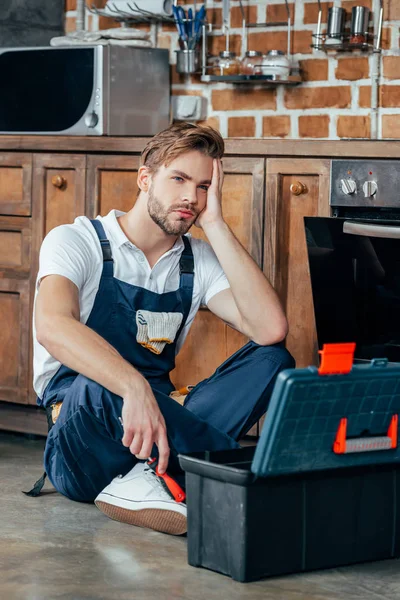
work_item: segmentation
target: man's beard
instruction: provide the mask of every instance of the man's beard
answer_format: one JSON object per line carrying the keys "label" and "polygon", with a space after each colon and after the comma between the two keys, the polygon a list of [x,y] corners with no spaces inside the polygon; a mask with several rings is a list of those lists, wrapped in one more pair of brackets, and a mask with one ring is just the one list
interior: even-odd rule
{"label": "man's beard", "polygon": [[151,218],[161,229],[165,233],[169,235],[183,235],[190,229],[195,219],[181,219],[170,221],[168,217],[175,210],[189,210],[194,213],[194,217],[198,216],[191,206],[181,206],[177,205],[173,206],[166,210],[161,203],[156,197],[153,192],[152,186],[150,186],[148,200],[148,212]]}

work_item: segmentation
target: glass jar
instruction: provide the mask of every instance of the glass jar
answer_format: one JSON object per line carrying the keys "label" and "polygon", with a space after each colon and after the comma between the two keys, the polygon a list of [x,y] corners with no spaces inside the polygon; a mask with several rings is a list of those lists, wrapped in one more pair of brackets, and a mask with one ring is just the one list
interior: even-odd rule
{"label": "glass jar", "polygon": [[219,54],[218,60],[213,67],[213,74],[221,76],[231,75],[235,75],[239,74],[241,64],[239,60],[236,56],[236,53],[227,51],[224,51]]}
{"label": "glass jar", "polygon": [[213,74],[211,75],[217,74],[215,70],[217,65],[219,61],[219,57],[215,55],[209,54],[207,56],[207,74]]}
{"label": "glass jar", "polygon": [[261,71],[263,75],[276,76],[282,79],[286,79],[290,73],[290,64],[289,60],[283,51],[277,50],[271,50],[263,57],[262,64],[262,69]]}
{"label": "glass jar", "polygon": [[262,62],[262,53],[258,51],[252,51],[247,51],[241,63],[241,74],[248,75],[260,75],[262,72],[261,68]]}

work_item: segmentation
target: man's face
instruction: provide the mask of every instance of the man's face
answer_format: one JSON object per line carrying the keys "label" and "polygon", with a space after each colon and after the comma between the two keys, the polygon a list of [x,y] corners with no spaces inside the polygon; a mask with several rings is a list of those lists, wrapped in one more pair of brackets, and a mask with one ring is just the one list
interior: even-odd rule
{"label": "man's face", "polygon": [[148,212],[153,221],[168,235],[183,235],[188,231],[206,205],[208,188],[211,183],[213,167],[213,159],[197,151],[190,151],[178,157],[167,166],[161,166],[156,173],[152,176],[148,194]]}

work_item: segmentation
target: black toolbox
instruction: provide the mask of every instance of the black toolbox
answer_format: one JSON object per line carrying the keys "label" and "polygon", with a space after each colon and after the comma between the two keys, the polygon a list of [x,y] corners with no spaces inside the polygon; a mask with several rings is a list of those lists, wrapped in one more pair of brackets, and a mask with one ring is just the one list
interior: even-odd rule
{"label": "black toolbox", "polygon": [[400,471],[400,453],[397,443],[400,402],[400,366],[387,366],[385,358],[366,365],[354,366],[349,374],[321,375],[315,367],[285,370],[278,376],[258,446],[219,452],[205,452],[179,456],[180,463],[186,474],[188,521],[188,561],[190,565],[207,568],[230,576],[235,580],[246,582],[268,576],[312,570],[400,556]]}

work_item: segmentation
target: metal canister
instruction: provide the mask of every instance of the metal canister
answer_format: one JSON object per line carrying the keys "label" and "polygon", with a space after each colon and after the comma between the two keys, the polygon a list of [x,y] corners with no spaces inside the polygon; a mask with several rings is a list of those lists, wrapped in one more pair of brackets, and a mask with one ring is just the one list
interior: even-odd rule
{"label": "metal canister", "polygon": [[369,8],[362,6],[355,6],[352,8],[351,31],[351,35],[363,35],[368,32],[369,14]]}
{"label": "metal canister", "polygon": [[345,18],[345,9],[338,7],[330,7],[328,13],[327,36],[335,38],[342,36],[343,34]]}
{"label": "metal canister", "polygon": [[198,70],[199,66],[199,53],[197,49],[191,49],[187,50],[175,50],[177,59],[176,66],[176,71],[181,74],[189,74],[194,73]]}

